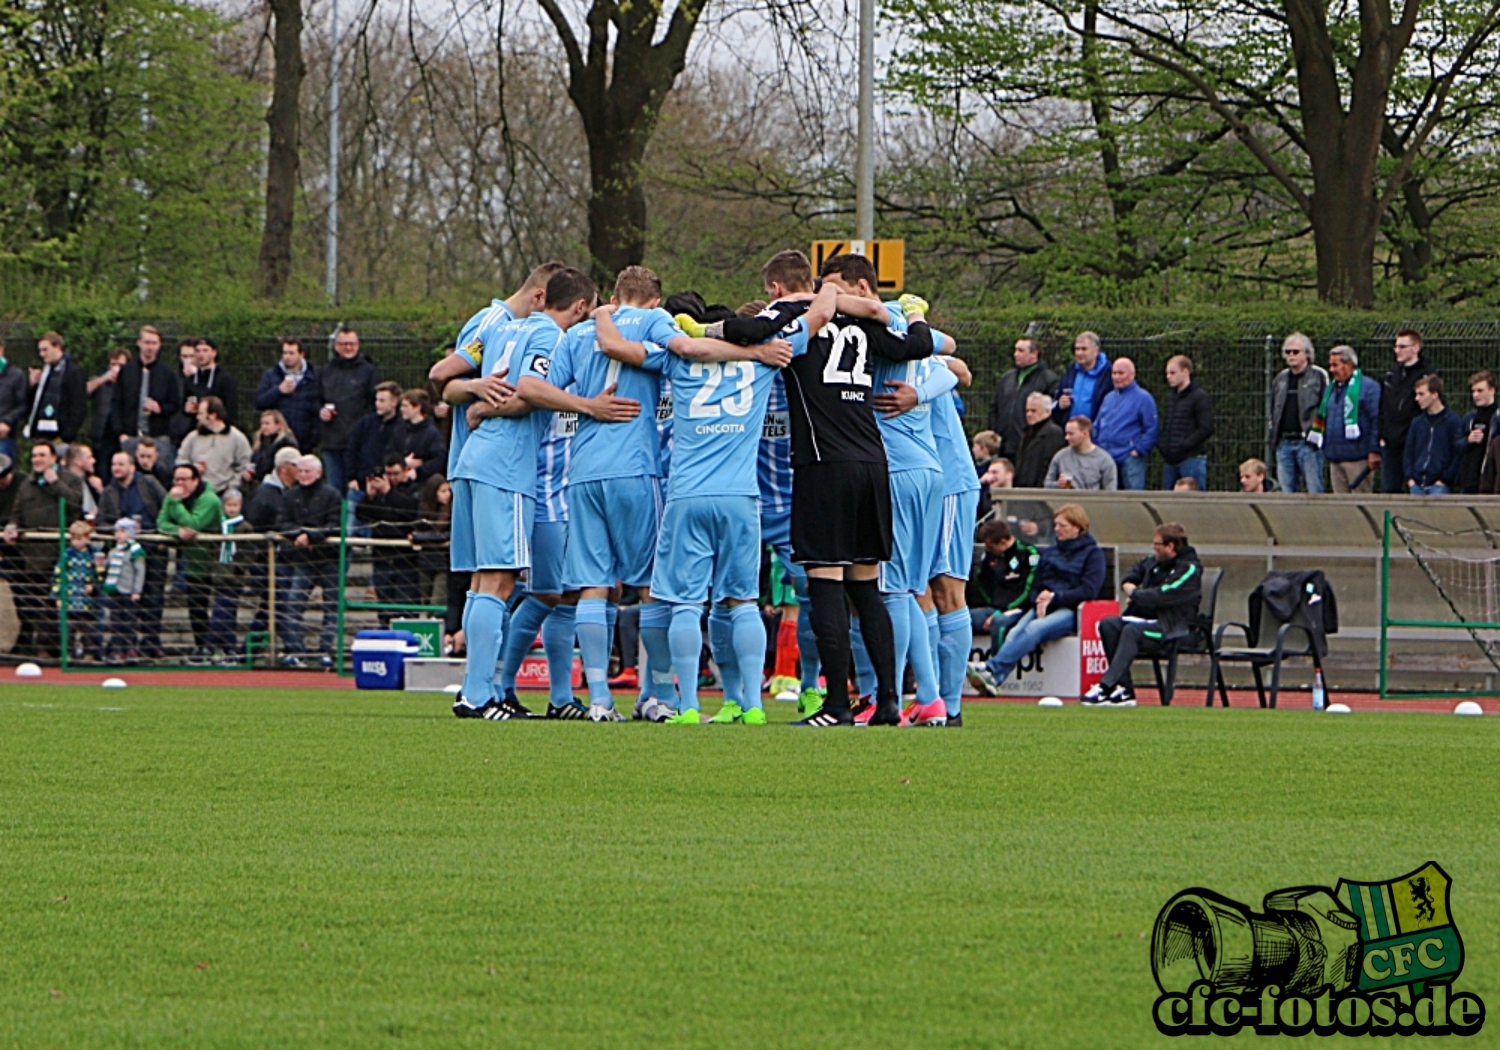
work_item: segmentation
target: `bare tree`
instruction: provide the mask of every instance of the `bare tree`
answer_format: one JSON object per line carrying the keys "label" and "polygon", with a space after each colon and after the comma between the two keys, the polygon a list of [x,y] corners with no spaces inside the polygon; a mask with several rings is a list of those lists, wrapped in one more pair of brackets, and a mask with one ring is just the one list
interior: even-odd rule
{"label": "bare tree", "polygon": [[647,210],[640,166],[660,116],[662,104],[685,65],[688,48],[706,0],[679,0],[659,42],[656,38],[661,7],[657,3],[593,0],[584,19],[587,35],[583,44],[557,0],[539,0],[563,47],[567,58],[569,95],[581,117],[588,147],[591,182],[588,210],[590,263],[597,279],[610,282],[621,268],[642,262],[646,250]]}

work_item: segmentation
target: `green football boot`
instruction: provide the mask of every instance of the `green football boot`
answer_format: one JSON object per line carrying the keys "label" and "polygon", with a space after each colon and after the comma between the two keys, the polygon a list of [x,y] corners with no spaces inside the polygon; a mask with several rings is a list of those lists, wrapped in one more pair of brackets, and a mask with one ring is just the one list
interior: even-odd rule
{"label": "green football boot", "polygon": [[718,712],[708,720],[711,724],[730,724],[739,722],[743,719],[745,712],[739,703],[731,700],[726,700]]}

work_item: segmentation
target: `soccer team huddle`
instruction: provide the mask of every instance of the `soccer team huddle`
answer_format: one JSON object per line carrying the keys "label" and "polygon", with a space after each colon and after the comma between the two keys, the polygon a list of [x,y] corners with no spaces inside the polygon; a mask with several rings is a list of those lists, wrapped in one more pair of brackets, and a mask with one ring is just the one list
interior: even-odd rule
{"label": "soccer team huddle", "polygon": [[[540,632],[551,684],[546,718],[625,722],[610,692],[608,665],[621,586],[640,591],[639,632],[646,661],[631,716],[653,723],[703,723],[698,691],[705,608],[709,646],[724,690],[723,706],[707,722],[765,725],[762,680],[768,637],[757,605],[763,544],[786,566],[796,589],[802,682],[798,726],[961,725],[960,699],[974,629],[964,602],[979,488],[954,389],[971,379],[950,338],[928,327],[919,297],[882,303],[873,264],[853,253],[827,259],[816,282],[806,255],[785,249],[761,268],[768,302],[752,302],[722,321],[663,310],[661,281],[644,266],[622,270],[607,305],[586,273],[558,263],[538,267],[515,294],[480,311],[461,329],[456,351],[432,369],[455,413],[448,474],[453,490],[451,569],[472,575],[462,620],[468,660],[454,715],[499,721],[538,717],[515,696],[516,673]],[[588,691],[587,705],[571,695],[575,639]],[[901,685],[909,664],[916,697],[902,709]],[[859,705],[850,704],[850,672],[858,682]]]}

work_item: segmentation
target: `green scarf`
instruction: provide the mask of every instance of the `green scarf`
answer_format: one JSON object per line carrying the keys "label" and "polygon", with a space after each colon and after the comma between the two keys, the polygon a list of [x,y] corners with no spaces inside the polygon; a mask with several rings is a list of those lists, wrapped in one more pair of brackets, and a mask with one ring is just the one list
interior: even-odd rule
{"label": "green scarf", "polygon": [[[1357,441],[1361,436],[1361,429],[1359,425],[1359,411],[1362,375],[1361,370],[1355,369],[1346,387],[1344,402],[1344,436],[1346,440]],[[1309,436],[1309,442],[1318,447],[1322,446],[1326,428],[1329,403],[1336,384],[1331,381],[1326,387],[1315,418],[1312,432]]]}

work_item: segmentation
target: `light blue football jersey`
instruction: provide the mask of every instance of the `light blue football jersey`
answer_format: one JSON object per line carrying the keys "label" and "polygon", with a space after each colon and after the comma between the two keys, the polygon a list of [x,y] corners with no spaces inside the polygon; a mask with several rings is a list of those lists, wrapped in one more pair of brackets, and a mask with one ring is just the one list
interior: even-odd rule
{"label": "light blue football jersey", "polygon": [[770,392],[778,370],[752,361],[717,363],[691,362],[671,355],[665,370],[671,384],[673,403],[673,441],[667,500],[699,496],[758,495],[757,456]]}
{"label": "light blue football jersey", "polygon": [[[552,422],[553,412],[538,409],[518,417],[493,417],[485,420],[467,437],[455,476],[535,498],[538,488],[538,466],[541,444]],[[481,374],[491,375],[506,367],[513,382],[527,377],[547,381],[552,355],[563,338],[564,332],[545,312],[505,323],[485,343]]]}
{"label": "light blue football jersey", "polygon": [[957,392],[940,393],[932,402],[932,426],[944,477],[943,492],[944,496],[979,490],[980,486],[968,442],[958,409],[959,402]]}
{"label": "light blue football jersey", "polygon": [[[915,469],[942,470],[932,424],[932,406],[930,402],[920,402],[910,410],[888,419],[882,414],[877,414],[888,457],[888,469],[892,472]],[[872,372],[876,391],[884,393],[891,389],[885,385],[889,381],[899,381],[914,386],[941,379],[932,369],[939,368],[948,373],[946,367],[930,358],[907,362],[891,362],[881,358],[874,358]]]}
{"label": "light blue football jersey", "polygon": [[573,448],[580,417],[575,412],[555,412],[539,447],[536,519],[539,523],[568,521],[567,486],[570,481]]}
{"label": "light blue football jersey", "polygon": [[790,421],[784,376],[777,370],[769,396],[757,461],[757,470],[762,514],[767,520],[790,513],[792,484]]}
{"label": "light blue football jersey", "polygon": [[661,377],[661,392],[655,412],[655,418],[660,450],[659,460],[660,476],[664,479],[669,476],[670,466],[670,457],[673,444],[672,439],[672,416],[673,410],[670,377],[664,372]]}
{"label": "light blue football jersey", "polygon": [[[937,390],[929,383],[923,398],[931,402],[931,424],[944,477],[943,496],[978,491],[980,487],[962,420],[963,403],[956,389],[956,378],[948,390]],[[932,328],[934,350],[933,363],[941,365],[940,351],[949,338],[943,333]],[[893,323],[905,324],[904,315],[895,323],[898,304],[886,303],[887,309],[892,313]],[[934,372],[932,378],[942,380],[941,376]]]}
{"label": "light blue football jersey", "polygon": [[[932,419],[932,404],[924,400],[908,412],[889,419],[877,413],[888,456],[888,468],[891,472],[914,469],[942,470]],[[948,374],[948,369],[932,358],[908,362],[893,362],[876,357],[872,361],[875,393],[883,393],[892,389],[884,385],[889,381],[901,381],[913,386],[945,382],[944,377],[932,371],[935,366]],[[908,330],[908,324],[899,303],[884,303],[890,317],[890,329],[903,333]],[[949,390],[956,385],[956,378],[950,374]],[[934,331],[933,342],[935,347],[940,345],[938,335]]]}
{"label": "light blue football jersey", "polygon": [[[570,484],[617,477],[660,476],[660,441],[654,412],[661,396],[661,372],[670,353],[652,341],[644,341],[648,353],[644,367],[637,368],[608,358],[597,346],[595,322],[589,320],[571,327],[553,360],[549,381],[584,398],[593,398],[614,383],[616,396],[637,400],[643,411],[633,420],[622,423],[602,423],[586,416],[578,419],[569,470]],[[644,331],[669,339],[683,334],[667,317],[668,327],[660,324],[654,313],[666,317],[664,310],[647,311],[632,307],[619,307],[614,315],[622,333]],[[635,335],[625,337],[639,341]]]}
{"label": "light blue football jersey", "polygon": [[[455,353],[468,363],[476,372],[481,369],[485,340],[506,323],[516,318],[504,300],[494,299],[489,306],[476,313],[463,325],[455,342]],[[452,420],[446,476],[455,477],[462,448],[469,434],[465,405],[451,407]]]}

